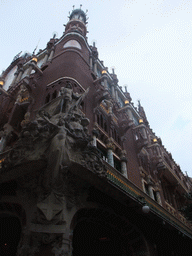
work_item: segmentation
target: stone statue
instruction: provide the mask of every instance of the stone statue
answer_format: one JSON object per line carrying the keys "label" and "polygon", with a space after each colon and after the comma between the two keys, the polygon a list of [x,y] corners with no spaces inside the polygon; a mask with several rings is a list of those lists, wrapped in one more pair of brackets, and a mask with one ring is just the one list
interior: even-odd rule
{"label": "stone statue", "polygon": [[29,92],[25,85],[22,85],[21,84],[20,89],[17,96],[16,103],[23,103],[21,102],[25,101],[29,100]]}
{"label": "stone statue", "polygon": [[61,90],[60,91],[62,99],[61,103],[61,107],[60,111],[62,112],[66,112],[65,113],[69,111],[69,107],[70,107],[72,101],[72,97],[73,93],[72,86],[70,82],[68,82],[66,86],[67,87],[61,87]]}
{"label": "stone statue", "polygon": [[[65,88],[61,88],[61,96],[57,106],[55,106],[56,111],[53,111],[53,114],[51,116],[49,113],[42,109],[39,112],[40,117],[46,122],[49,127],[49,130],[52,131],[50,137],[51,141],[48,152],[47,179],[48,177],[47,184],[51,184],[60,179],[60,172],[70,165],[70,156],[74,150],[81,150],[86,147],[89,142],[92,138],[88,135],[87,128],[88,123],[89,125],[89,120],[83,116],[83,114],[79,111],[78,107],[84,95],[80,95],[79,97],[73,97],[73,91],[70,83],[69,82]],[[60,111],[58,111],[58,106],[60,107]]]}

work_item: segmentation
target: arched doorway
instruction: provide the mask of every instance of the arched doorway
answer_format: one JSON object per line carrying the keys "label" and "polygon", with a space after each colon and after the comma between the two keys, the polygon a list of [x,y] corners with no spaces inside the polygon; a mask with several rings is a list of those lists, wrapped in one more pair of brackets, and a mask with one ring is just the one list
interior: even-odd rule
{"label": "arched doorway", "polygon": [[7,213],[1,213],[0,216],[0,255],[7,256],[16,256],[17,248],[21,235],[21,226],[20,221],[17,216],[10,215]]}
{"label": "arched doorway", "polygon": [[73,239],[73,256],[82,255],[96,256],[103,255],[109,255],[113,256],[122,255],[122,250],[120,237],[117,231],[112,228],[105,223],[96,223],[88,221],[83,221],[79,223],[78,223],[75,229],[74,228]]}
{"label": "arched doorway", "polygon": [[109,256],[107,255],[116,256],[129,256],[138,255],[149,256],[150,254],[148,248],[147,243],[143,235],[137,227],[132,224],[127,220],[122,218],[114,213],[105,209],[95,209],[82,209],[77,212],[74,217],[72,221],[71,228],[73,231],[72,246],[73,250],[73,256],[81,255],[98,256]]}

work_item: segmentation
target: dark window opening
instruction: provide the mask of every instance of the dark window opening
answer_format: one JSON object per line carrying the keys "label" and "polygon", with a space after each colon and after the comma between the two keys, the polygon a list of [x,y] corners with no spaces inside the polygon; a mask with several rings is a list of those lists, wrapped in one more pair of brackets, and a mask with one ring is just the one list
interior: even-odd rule
{"label": "dark window opening", "polygon": [[157,196],[157,192],[153,190],[154,200],[157,201],[158,201]]}
{"label": "dark window opening", "polygon": [[57,91],[55,90],[52,96],[52,99],[55,99],[57,96]]}
{"label": "dark window opening", "polygon": [[147,183],[144,183],[145,192],[149,195],[149,188]]}
{"label": "dark window opening", "polygon": [[80,107],[81,110],[85,111],[85,106],[84,102],[81,102]]}
{"label": "dark window opening", "polygon": [[115,129],[114,131],[114,136],[115,142],[117,139],[117,133]]}
{"label": "dark window opening", "polygon": [[108,129],[107,124],[108,123],[104,122],[104,129],[107,133]]}
{"label": "dark window opening", "polygon": [[120,146],[121,144],[121,140],[119,136],[117,136],[117,141]]}
{"label": "dark window opening", "polygon": [[100,115],[100,125],[103,129],[103,117],[104,116]]}
{"label": "dark window opening", "polygon": [[45,104],[47,104],[50,100],[50,94],[48,94],[45,99]]}
{"label": "dark window opening", "polygon": [[114,168],[121,173],[121,164],[120,160],[119,160],[114,157]]}
{"label": "dark window opening", "polygon": [[102,159],[106,161],[107,161],[107,150],[99,144],[98,143],[98,148],[101,154]]}
{"label": "dark window opening", "polygon": [[98,114],[97,115],[97,123],[100,124],[100,118]]}

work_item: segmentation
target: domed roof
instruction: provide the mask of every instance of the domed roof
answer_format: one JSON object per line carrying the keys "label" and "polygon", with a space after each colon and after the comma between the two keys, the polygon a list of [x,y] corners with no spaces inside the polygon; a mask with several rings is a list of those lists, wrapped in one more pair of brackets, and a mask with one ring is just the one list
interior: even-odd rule
{"label": "domed roof", "polygon": [[74,10],[73,10],[69,17],[70,20],[74,19],[78,19],[85,23],[86,24],[87,23],[86,20],[86,16],[85,12],[80,9],[76,9]]}

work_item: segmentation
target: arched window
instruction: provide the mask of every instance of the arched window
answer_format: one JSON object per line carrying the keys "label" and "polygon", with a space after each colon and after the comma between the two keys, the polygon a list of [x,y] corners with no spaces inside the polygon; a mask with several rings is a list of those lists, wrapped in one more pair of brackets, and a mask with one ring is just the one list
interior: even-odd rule
{"label": "arched window", "polygon": [[74,40],[70,40],[64,44],[63,48],[74,47],[75,48],[82,49],[80,43],[78,41]]}
{"label": "arched window", "polygon": [[97,116],[97,123],[100,124],[100,117],[98,113]]}
{"label": "arched window", "polygon": [[107,133],[108,131],[108,129],[107,124],[108,123],[104,122],[104,129]]}

